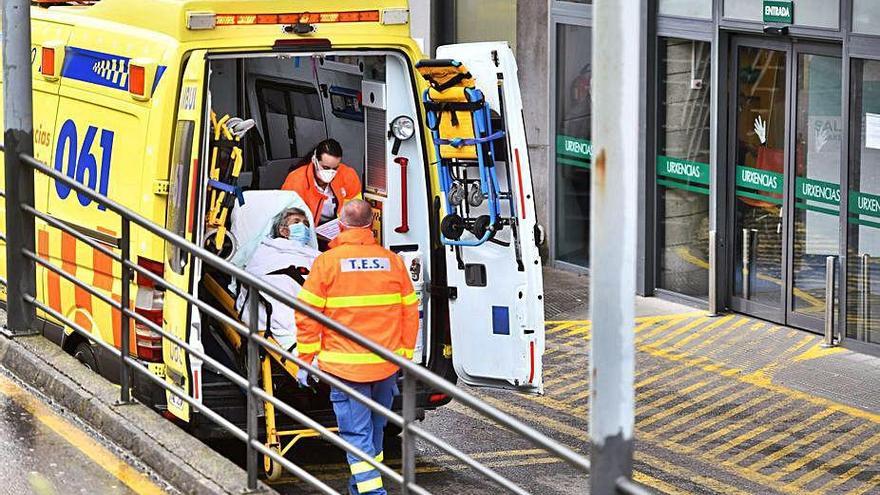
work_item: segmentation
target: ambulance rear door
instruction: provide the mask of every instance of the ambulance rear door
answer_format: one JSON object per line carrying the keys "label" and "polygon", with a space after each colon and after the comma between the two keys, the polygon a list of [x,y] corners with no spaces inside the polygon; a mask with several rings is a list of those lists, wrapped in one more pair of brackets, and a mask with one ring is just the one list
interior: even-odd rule
{"label": "ambulance rear door", "polygon": [[[191,53],[185,66],[178,101],[177,119],[174,123],[174,141],[169,172],[169,190],[166,227],[176,234],[191,240],[196,229],[198,203],[197,196],[200,174],[202,133],[206,93],[206,51],[198,50]],[[163,359],[166,365],[166,382],[198,401],[202,400],[201,361],[168,339],[163,340]],[[165,292],[165,329],[197,349],[201,349],[201,338],[199,314],[188,302],[170,291]],[[193,257],[166,241],[165,279],[187,293],[194,295],[193,272],[197,268]],[[191,414],[190,405],[170,391],[166,391],[168,411],[184,421],[189,421]]]}
{"label": "ambulance rear door", "polygon": [[[478,246],[445,246],[453,364],[459,378],[469,385],[501,387],[542,394],[542,356],[545,348],[542,265],[536,240],[538,236],[532,177],[526,140],[516,62],[512,51],[505,41],[442,46],[437,49],[437,59],[456,59],[469,68],[492,111],[494,130],[504,129],[506,136],[494,142],[497,175],[501,191],[510,194],[501,200],[500,213],[509,223],[490,241]],[[482,205],[471,210],[474,217],[487,207],[485,200]]]}

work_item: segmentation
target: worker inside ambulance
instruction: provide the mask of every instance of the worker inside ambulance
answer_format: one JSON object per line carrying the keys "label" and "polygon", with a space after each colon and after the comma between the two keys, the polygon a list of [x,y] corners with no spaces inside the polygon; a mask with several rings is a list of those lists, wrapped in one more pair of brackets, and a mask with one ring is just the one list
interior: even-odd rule
{"label": "worker inside ambulance", "polygon": [[[309,273],[313,262],[320,252],[314,248],[309,216],[303,209],[295,208],[286,208],[276,215],[272,223],[271,234],[262,239],[245,266],[245,270],[295,298]],[[261,300],[259,306],[258,327],[267,329],[269,333],[283,348],[295,353],[296,339],[296,329],[294,309],[264,294],[260,294]],[[236,305],[241,320],[246,324],[251,321],[247,303],[249,296],[247,288],[241,288]]]}
{"label": "worker inside ambulance", "polygon": [[304,200],[316,221],[319,241],[323,245],[338,233],[338,215],[343,205],[348,201],[361,197],[361,182],[357,172],[351,167],[342,162],[343,152],[341,144],[334,139],[327,139],[322,141],[307,155],[307,159],[292,170],[282,185],[282,189],[295,191]]}

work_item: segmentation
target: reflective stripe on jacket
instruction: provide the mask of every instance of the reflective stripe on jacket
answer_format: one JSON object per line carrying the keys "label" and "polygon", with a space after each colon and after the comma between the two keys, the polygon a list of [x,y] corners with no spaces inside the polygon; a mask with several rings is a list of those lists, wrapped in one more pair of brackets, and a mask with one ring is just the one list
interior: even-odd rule
{"label": "reflective stripe on jacket", "polygon": [[[317,185],[315,181],[314,164],[310,162],[309,164],[303,165],[289,173],[282,186],[281,190],[292,190],[298,193],[308,206],[317,225],[320,218],[324,202],[327,198]],[[361,182],[356,171],[343,163],[339,163],[334,180],[330,183],[330,187],[336,199],[337,216],[342,206],[349,200],[361,198]]]}
{"label": "reflective stripe on jacket", "polygon": [[[313,264],[311,273],[298,295],[299,299],[321,311],[326,315],[401,356],[412,358],[418,331],[418,298],[414,291],[408,271],[399,256],[376,243],[370,229],[358,228],[343,231],[332,243],[333,248],[319,256]],[[384,379],[396,372],[398,367],[338,333],[322,326],[300,312],[296,312],[297,346],[300,356],[309,363],[317,353],[320,368],[338,377],[357,382],[371,382]]]}

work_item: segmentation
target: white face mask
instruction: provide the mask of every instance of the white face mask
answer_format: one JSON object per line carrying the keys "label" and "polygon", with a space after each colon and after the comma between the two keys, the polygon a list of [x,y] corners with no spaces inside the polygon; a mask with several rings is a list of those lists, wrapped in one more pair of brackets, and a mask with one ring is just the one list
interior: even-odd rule
{"label": "white face mask", "polygon": [[328,184],[335,178],[337,171],[336,169],[328,169],[322,168],[319,164],[317,160],[313,160],[314,166],[315,166],[316,176],[321,182]]}

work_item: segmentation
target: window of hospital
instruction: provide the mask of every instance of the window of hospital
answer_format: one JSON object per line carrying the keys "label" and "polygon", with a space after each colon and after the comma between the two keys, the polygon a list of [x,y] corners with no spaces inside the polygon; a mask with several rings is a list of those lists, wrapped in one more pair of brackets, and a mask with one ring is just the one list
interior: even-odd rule
{"label": "window of hospital", "polygon": [[880,3],[876,0],[853,0],[853,32],[869,34],[880,34]]}
{"label": "window of hospital", "polygon": [[708,297],[708,257],[710,158],[710,109],[711,45],[705,42],[668,38],[660,41],[658,128],[658,144],[656,165],[658,258],[657,265],[659,288],[694,297],[704,298]]}
{"label": "window of hospital", "polygon": [[712,18],[712,0],[659,0],[658,10],[660,15],[666,15],[688,17],[709,19]]}
{"label": "window of hospital", "polygon": [[555,151],[556,172],[555,255],[557,260],[587,267],[589,256],[590,172],[592,151],[590,142],[591,110],[591,29],[583,26],[559,24],[557,30]]}
{"label": "window of hospital", "polygon": [[[797,0],[793,6],[794,25],[813,27],[828,28],[839,28],[840,13],[840,0]],[[763,22],[763,0],[724,0],[723,14],[725,18]]]}

